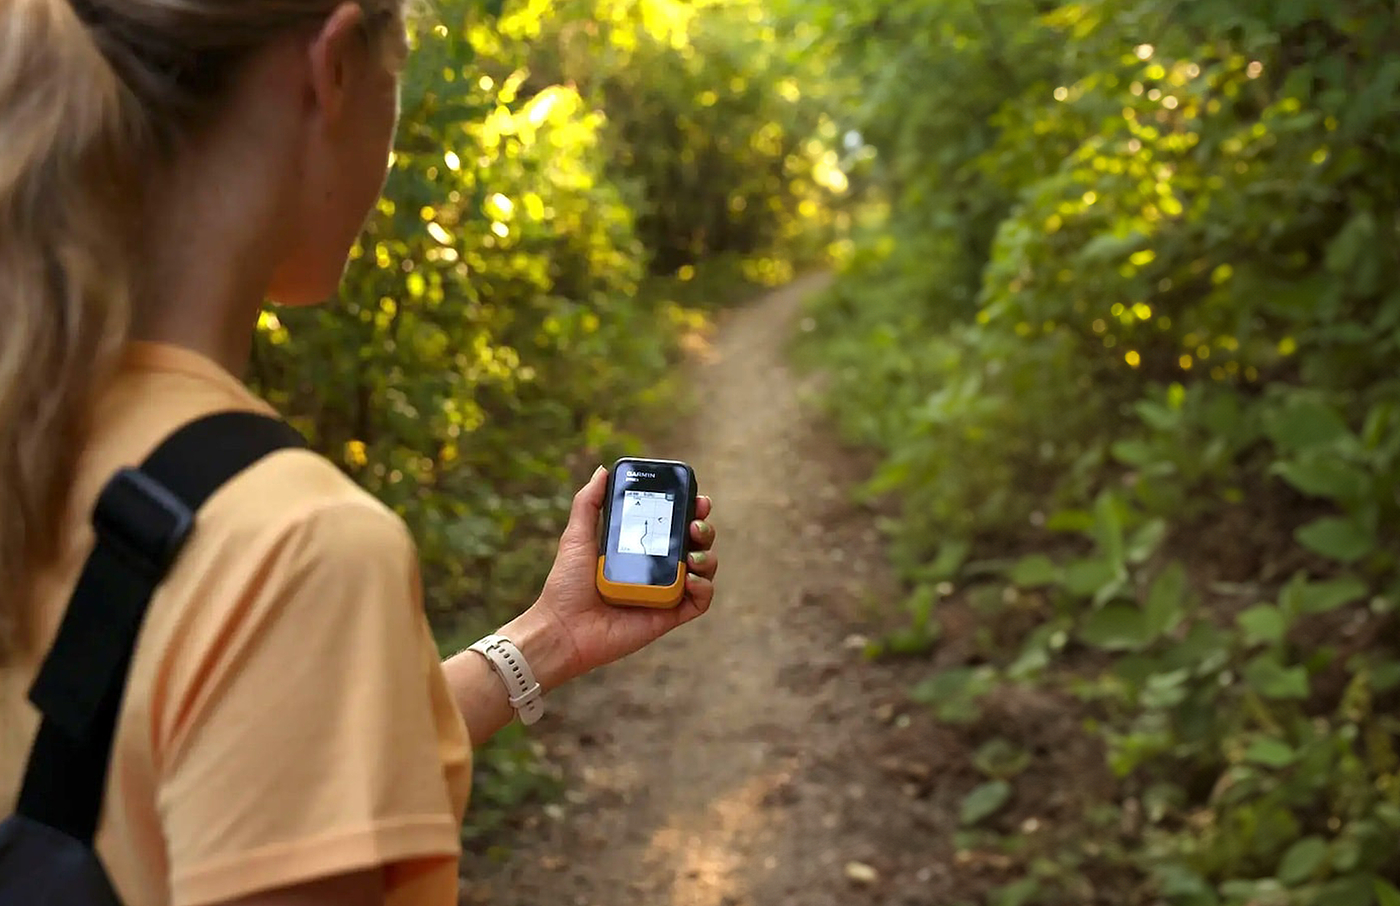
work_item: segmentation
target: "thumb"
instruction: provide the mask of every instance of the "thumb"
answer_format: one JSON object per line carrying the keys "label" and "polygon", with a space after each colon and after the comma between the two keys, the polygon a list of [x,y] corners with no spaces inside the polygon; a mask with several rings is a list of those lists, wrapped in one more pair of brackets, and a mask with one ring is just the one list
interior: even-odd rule
{"label": "thumb", "polygon": [[568,522],[564,534],[567,540],[590,543],[596,538],[597,524],[604,498],[608,473],[606,468],[599,466],[588,481],[574,496]]}

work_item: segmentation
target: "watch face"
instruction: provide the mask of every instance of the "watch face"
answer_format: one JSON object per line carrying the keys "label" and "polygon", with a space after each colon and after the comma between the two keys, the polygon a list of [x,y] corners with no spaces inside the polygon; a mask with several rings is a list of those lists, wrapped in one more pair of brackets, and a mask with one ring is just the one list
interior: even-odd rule
{"label": "watch face", "polygon": [[611,478],[604,541],[604,577],[614,583],[668,587],[674,585],[685,549],[686,534],[693,490],[691,472],[685,464],[662,461],[628,459],[618,462]]}

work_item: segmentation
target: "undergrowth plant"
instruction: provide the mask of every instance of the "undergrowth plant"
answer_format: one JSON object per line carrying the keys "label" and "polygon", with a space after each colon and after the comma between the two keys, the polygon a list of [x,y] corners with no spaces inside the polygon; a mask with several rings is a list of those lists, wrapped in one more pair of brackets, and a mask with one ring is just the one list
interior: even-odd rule
{"label": "undergrowth plant", "polygon": [[876,2],[854,10],[792,0],[832,25],[831,51],[859,81],[864,102],[847,122],[877,149],[870,200],[886,213],[855,240],[836,288],[813,305],[803,359],[828,375],[828,406],[850,438],[885,450],[885,462],[865,490],[903,502],[889,535],[917,622],[880,649],[925,650],[937,643],[937,611],[951,595],[983,617],[975,657],[924,679],[910,694],[948,724],[973,726],[998,690],[1028,688],[1053,696],[1102,753],[1112,792],[1047,839],[996,820],[1015,805],[1035,764],[1007,739],[976,758],[983,780],[963,801],[963,848],[1001,848],[1020,868],[988,897],[989,906],[1099,902],[1212,906],[1392,906],[1400,902],[1400,655],[1394,613],[1400,598],[1400,460],[1400,229],[1400,20],[1391,0],[1149,0]]}

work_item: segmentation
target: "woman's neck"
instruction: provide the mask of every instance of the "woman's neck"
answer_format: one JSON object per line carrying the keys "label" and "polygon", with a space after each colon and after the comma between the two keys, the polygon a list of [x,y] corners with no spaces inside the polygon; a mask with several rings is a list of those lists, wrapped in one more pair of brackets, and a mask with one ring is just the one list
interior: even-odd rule
{"label": "woman's neck", "polygon": [[248,364],[258,315],[286,239],[279,234],[279,199],[284,197],[285,170],[268,150],[255,148],[239,137],[225,142],[214,136],[184,151],[148,194],[141,255],[135,276],[136,295],[131,334],[133,339],[171,344],[187,348],[211,358],[233,374],[242,376]]}

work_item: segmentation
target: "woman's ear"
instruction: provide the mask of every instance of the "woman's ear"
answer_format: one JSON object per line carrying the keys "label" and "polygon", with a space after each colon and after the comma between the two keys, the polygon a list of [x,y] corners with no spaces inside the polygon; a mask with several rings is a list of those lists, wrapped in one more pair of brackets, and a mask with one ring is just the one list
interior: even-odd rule
{"label": "woman's ear", "polygon": [[313,37],[308,49],[312,100],[321,118],[332,128],[342,119],[353,100],[352,96],[358,83],[362,83],[365,68],[370,62],[364,8],[358,3],[348,0],[337,6]]}

